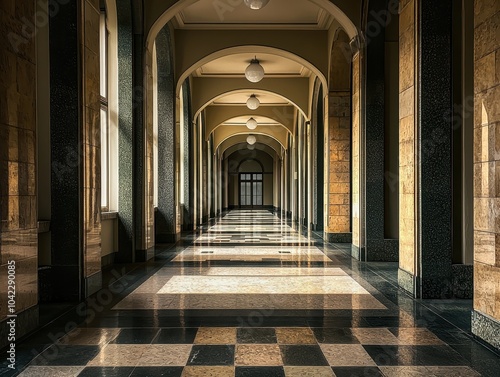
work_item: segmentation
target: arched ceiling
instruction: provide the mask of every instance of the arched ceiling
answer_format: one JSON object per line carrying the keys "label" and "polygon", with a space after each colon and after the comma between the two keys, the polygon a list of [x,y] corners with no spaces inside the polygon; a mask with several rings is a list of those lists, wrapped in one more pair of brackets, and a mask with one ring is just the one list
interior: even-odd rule
{"label": "arched ceiling", "polygon": [[[252,10],[245,6],[243,0],[149,0],[145,10],[145,22],[148,32],[147,49],[150,54],[155,36],[168,22],[173,38],[174,68],[177,96],[184,81],[189,78],[191,83],[192,107],[195,117],[205,111],[206,137],[213,137],[216,145],[221,147],[229,142],[239,143],[238,137],[251,133],[263,135],[286,149],[289,133],[294,133],[294,122],[300,112],[306,119],[310,119],[314,85],[317,78],[327,89],[331,55],[331,37],[339,28],[343,28],[351,39],[356,35],[361,12],[360,1],[352,0],[272,0],[261,10]],[[251,83],[246,80],[244,73],[251,60],[256,57],[265,70],[265,78],[260,83]],[[255,93],[261,102],[260,110],[253,112],[246,108],[246,100]],[[250,115],[256,118],[260,125],[254,132],[244,126]]]}

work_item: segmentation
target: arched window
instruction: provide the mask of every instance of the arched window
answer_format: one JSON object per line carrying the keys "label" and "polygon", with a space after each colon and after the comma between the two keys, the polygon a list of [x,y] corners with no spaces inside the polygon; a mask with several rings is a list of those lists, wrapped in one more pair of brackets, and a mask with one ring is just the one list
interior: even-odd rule
{"label": "arched window", "polygon": [[101,0],[100,7],[100,27],[99,31],[100,45],[100,107],[101,165],[101,206],[103,211],[118,211],[118,42],[116,4],[114,0]]}

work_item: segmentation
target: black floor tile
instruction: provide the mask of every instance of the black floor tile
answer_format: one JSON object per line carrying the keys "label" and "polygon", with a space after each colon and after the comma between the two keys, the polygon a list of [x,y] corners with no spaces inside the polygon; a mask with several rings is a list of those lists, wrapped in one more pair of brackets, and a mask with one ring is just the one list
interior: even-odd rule
{"label": "black floor tile", "polygon": [[196,365],[200,366],[205,365],[209,366],[222,365],[234,365],[234,361],[235,347],[232,345],[194,345],[190,354],[187,365]]}
{"label": "black floor tile", "polygon": [[280,347],[283,361],[284,365],[289,366],[327,366],[329,365],[322,352],[320,347],[316,345],[281,345]]}
{"label": "black floor tile", "polygon": [[405,366],[418,365],[416,356],[415,351],[413,346],[390,346],[367,345],[363,346],[372,359],[373,359],[378,366]]}
{"label": "black floor tile", "polygon": [[333,370],[336,377],[382,377],[384,376],[380,370],[376,367],[332,367]]}
{"label": "black floor tile", "polygon": [[236,367],[235,373],[235,377],[285,377],[284,369],[281,367]]}
{"label": "black floor tile", "polygon": [[77,377],[129,377],[133,371],[135,367],[86,367]]}
{"label": "black floor tile", "polygon": [[196,328],[170,328],[168,329],[161,329],[159,333],[152,342],[155,344],[192,344],[196,336],[198,329]]}
{"label": "black floor tile", "polygon": [[454,366],[469,365],[469,362],[463,358],[460,354],[448,346],[415,346],[414,348],[418,364],[426,366]]}
{"label": "black floor tile", "polygon": [[40,354],[33,362],[32,365],[61,366],[84,366],[99,353],[99,346],[63,346],[53,345]]}
{"label": "black floor tile", "polygon": [[260,344],[277,343],[276,332],[275,334],[275,329],[271,328],[239,328],[237,331],[237,342],[243,344],[247,343]]}
{"label": "black floor tile", "polygon": [[122,329],[114,340],[109,343],[113,344],[150,344],[157,334],[159,330],[157,329],[145,329],[139,328],[141,329]]}
{"label": "black floor tile", "polygon": [[316,338],[319,343],[336,344],[358,344],[360,343],[356,337],[352,333],[350,329],[325,328],[312,328],[313,332]]}
{"label": "black floor tile", "polygon": [[136,367],[133,371],[130,377],[181,377],[183,369],[183,367],[167,367],[161,366],[163,367]]}

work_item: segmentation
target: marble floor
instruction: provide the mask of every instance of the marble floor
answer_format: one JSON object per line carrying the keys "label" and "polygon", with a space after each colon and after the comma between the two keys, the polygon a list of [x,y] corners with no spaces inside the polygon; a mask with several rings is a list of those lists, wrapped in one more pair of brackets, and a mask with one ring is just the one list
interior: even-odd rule
{"label": "marble floor", "polygon": [[470,333],[470,300],[415,301],[396,287],[397,263],[362,263],[349,258],[349,245],[323,243],[318,234],[297,232],[297,227],[268,211],[243,210],[230,212],[196,233],[186,234],[181,243],[159,248],[155,259],[147,263],[131,266],[116,266],[104,279],[110,286],[18,345],[18,371],[12,372],[0,365],[0,376],[46,377],[87,376],[266,377],[355,377],[500,376],[500,356],[475,340]]}

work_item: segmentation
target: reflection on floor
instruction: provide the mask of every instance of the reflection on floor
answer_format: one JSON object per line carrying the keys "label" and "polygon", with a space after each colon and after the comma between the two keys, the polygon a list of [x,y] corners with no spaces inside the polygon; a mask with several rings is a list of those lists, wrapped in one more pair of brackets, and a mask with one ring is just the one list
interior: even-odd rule
{"label": "reflection on floor", "polygon": [[89,303],[86,321],[76,328],[69,327],[67,318],[28,341],[18,352],[27,366],[20,376],[104,376],[265,377],[380,376],[391,377],[414,376],[498,376],[500,357],[474,341],[468,332],[457,327],[445,318],[457,319],[457,323],[466,323],[467,304],[452,300],[439,302],[445,314],[407,296],[393,282],[396,266],[389,264],[365,264],[352,260],[345,251],[350,245],[325,245],[313,234],[303,235],[269,211],[231,211],[194,238],[187,235],[184,246],[168,248],[153,261],[123,277]]}

